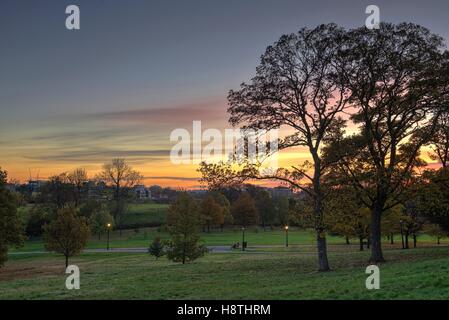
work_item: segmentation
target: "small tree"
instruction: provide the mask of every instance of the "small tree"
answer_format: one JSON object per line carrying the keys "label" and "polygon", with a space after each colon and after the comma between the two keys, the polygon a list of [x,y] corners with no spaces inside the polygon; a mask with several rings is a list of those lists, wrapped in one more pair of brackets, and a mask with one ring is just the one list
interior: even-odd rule
{"label": "small tree", "polygon": [[384,213],[384,217],[382,219],[382,234],[390,238],[390,244],[394,244],[394,234],[401,234],[401,221],[405,221],[406,217],[404,213],[404,209],[403,205],[398,205],[389,209]]}
{"label": "small tree", "polygon": [[234,218],[234,224],[244,227],[248,227],[249,225],[258,224],[258,214],[256,206],[254,201],[248,193],[242,193],[235,203],[233,204],[232,209],[232,214]]}
{"label": "small tree", "polygon": [[58,212],[57,218],[44,227],[44,236],[45,246],[47,250],[63,254],[65,257],[65,265],[68,266],[69,257],[77,255],[84,249],[87,243],[90,233],[89,227],[84,217],[78,217],[73,209],[63,209]]}
{"label": "small tree", "polygon": [[148,251],[151,255],[156,257],[156,259],[164,255],[164,245],[161,241],[160,237],[156,237],[150,245]]}
{"label": "small tree", "polygon": [[202,200],[200,209],[201,223],[206,229],[209,234],[211,226],[218,225],[222,225],[224,222],[223,208],[217,203],[213,197],[209,195]]}
{"label": "small tree", "polygon": [[98,239],[101,240],[101,235],[105,232],[107,231],[107,224],[109,224],[109,222],[112,226],[114,220],[111,214],[104,208],[94,212],[92,215],[90,219],[90,223],[91,229],[93,233],[98,235]]}
{"label": "small tree", "polygon": [[220,227],[222,232],[224,227],[226,225],[232,225],[234,221],[234,220],[231,213],[231,206],[229,201],[226,196],[222,193],[217,191],[212,191],[211,194],[215,201],[220,205],[222,210],[222,216],[221,223]]}
{"label": "small tree", "polygon": [[203,245],[199,244],[200,238],[198,234],[198,228],[200,224],[200,216],[198,207],[195,201],[191,196],[184,192],[181,192],[175,202],[169,207],[167,214],[167,222],[171,236],[171,240],[167,244],[167,255],[170,260],[177,262],[181,262],[184,264],[189,261],[192,261],[203,255],[207,250]]}

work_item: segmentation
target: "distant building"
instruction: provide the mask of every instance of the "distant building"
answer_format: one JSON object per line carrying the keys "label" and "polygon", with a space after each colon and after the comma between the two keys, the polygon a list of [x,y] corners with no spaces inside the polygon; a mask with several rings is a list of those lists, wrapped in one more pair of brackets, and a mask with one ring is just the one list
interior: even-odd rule
{"label": "distant building", "polygon": [[39,180],[29,180],[27,186],[29,190],[31,193],[38,192],[39,188],[45,184],[46,182],[47,181]]}
{"label": "distant building", "polygon": [[293,193],[291,189],[290,188],[282,187],[274,187],[276,188],[272,188],[271,191],[272,198],[276,198],[285,197],[289,198],[292,197]]}
{"label": "distant building", "polygon": [[133,190],[138,200],[139,199],[143,199],[141,200],[147,199],[151,199],[151,194],[150,190],[143,185],[138,185],[134,186]]}

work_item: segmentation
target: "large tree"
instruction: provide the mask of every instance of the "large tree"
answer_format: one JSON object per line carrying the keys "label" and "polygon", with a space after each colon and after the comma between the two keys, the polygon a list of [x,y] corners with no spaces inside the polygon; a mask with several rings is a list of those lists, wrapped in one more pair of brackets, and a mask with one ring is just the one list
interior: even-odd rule
{"label": "large tree", "polygon": [[134,186],[140,182],[143,178],[139,172],[135,170],[127,163],[125,159],[119,158],[114,158],[111,162],[103,164],[103,169],[98,178],[103,181],[112,186],[114,190],[114,201],[115,203],[112,209],[114,219],[121,231],[121,224],[126,205],[126,201],[129,194],[129,190]]}
{"label": "large tree", "polygon": [[410,179],[418,166],[423,164],[418,158],[422,146],[430,141],[435,131],[440,115],[447,106],[448,98],[448,64],[442,52],[443,46],[442,39],[421,26],[405,23],[397,25],[382,23],[379,29],[370,30],[364,27],[347,32],[344,44],[339,54],[339,71],[350,94],[351,120],[359,130],[356,135],[339,140],[334,144],[333,153],[340,155],[339,169],[344,172],[359,194],[360,198],[371,211],[371,261],[375,263],[384,261],[381,244],[381,216],[387,210],[404,201],[401,197],[409,185]]}
{"label": "large tree", "polygon": [[2,267],[7,258],[8,246],[14,245],[18,246],[22,245],[24,240],[23,227],[17,212],[16,198],[5,186],[7,182],[7,172],[0,169],[0,267]]}
{"label": "large tree", "polygon": [[[343,125],[343,121],[337,116],[344,110],[346,103],[345,88],[341,85],[335,62],[335,56],[341,44],[343,31],[334,24],[329,24],[310,29],[305,28],[296,33],[282,36],[274,45],[268,47],[262,56],[261,61],[251,82],[242,84],[240,90],[231,90],[228,98],[229,102],[230,124],[246,129],[267,130],[285,128],[291,133],[278,141],[278,150],[297,147],[306,147],[310,155],[311,161],[301,162],[290,168],[281,168],[271,174],[262,174],[257,170],[244,170],[243,176],[255,179],[273,179],[285,182],[293,188],[303,190],[314,200],[314,226],[316,233],[320,271],[330,270],[327,256],[326,233],[323,210],[323,192],[321,186],[322,174],[326,169],[323,164],[320,151],[327,138]],[[208,183],[220,182],[220,178],[210,179],[210,172],[229,173],[230,169],[221,172],[216,166],[203,164],[202,172]],[[222,176],[221,180],[227,183],[237,181]]]}

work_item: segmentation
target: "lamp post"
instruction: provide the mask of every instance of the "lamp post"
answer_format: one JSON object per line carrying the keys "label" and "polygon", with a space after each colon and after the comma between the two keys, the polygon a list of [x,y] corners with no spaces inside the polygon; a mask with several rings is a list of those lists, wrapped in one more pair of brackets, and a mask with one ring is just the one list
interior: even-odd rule
{"label": "lamp post", "polygon": [[402,245],[402,249],[405,249],[404,237],[403,232],[403,221],[401,218],[400,223],[400,227],[401,237]]}
{"label": "lamp post", "polygon": [[286,235],[285,244],[287,248],[288,246],[288,231],[289,227],[287,224],[285,227],[285,237]]}
{"label": "lamp post", "polygon": [[110,230],[112,225],[110,224],[112,223],[109,223],[105,226],[107,226],[107,248],[108,252],[110,248],[109,246],[110,240]]}
{"label": "lamp post", "polygon": [[242,251],[245,251],[245,228],[243,225],[242,230]]}

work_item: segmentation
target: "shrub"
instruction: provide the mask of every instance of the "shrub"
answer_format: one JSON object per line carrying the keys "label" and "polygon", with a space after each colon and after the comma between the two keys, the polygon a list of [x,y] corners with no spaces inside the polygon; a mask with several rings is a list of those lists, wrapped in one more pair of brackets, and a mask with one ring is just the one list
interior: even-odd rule
{"label": "shrub", "polygon": [[164,245],[161,241],[160,237],[156,237],[150,245],[148,251],[151,255],[156,257],[156,259],[164,255]]}

